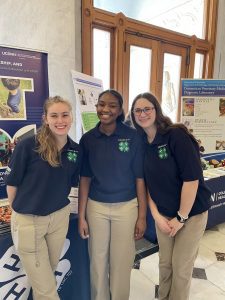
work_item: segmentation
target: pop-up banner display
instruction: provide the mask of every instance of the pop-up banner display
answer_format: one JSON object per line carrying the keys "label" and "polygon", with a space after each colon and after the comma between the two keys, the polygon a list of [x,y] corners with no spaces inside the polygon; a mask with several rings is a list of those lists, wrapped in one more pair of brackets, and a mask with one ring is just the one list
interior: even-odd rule
{"label": "pop-up banner display", "polygon": [[[211,164],[210,169],[207,168],[203,173],[208,187],[209,187],[212,193],[211,198],[211,206],[209,210],[207,229],[225,221],[225,172],[222,161],[225,157],[225,80],[208,80],[204,79],[198,80],[184,79],[182,82],[182,99],[181,120],[188,128],[198,140],[202,156]],[[213,168],[220,165],[221,165],[221,168]]]}
{"label": "pop-up banner display", "polygon": [[4,176],[10,158],[16,144],[23,138],[34,134],[36,130],[36,127],[40,126],[42,117],[42,109],[44,100],[48,97],[48,82],[47,59],[47,54],[34,51],[24,50],[5,47],[0,47],[0,199],[6,198],[6,191],[4,181]]}
{"label": "pop-up banner display", "polygon": [[182,96],[181,101],[182,105],[181,112],[181,120],[194,135],[198,141],[203,153],[225,152],[225,80],[211,80],[201,79],[197,80],[187,79],[182,79]]}

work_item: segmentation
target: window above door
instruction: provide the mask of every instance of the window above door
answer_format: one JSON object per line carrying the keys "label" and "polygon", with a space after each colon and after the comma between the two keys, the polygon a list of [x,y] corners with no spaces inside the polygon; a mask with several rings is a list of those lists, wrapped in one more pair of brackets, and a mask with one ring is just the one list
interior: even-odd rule
{"label": "window above door", "polygon": [[129,0],[116,0],[112,1],[100,0],[93,0],[93,6],[100,9],[111,12],[116,14],[121,12],[128,17],[134,19],[154,25],[159,26],[163,28],[168,29],[191,36],[194,35],[200,38],[205,39],[205,30],[206,8],[207,4],[205,0],[175,0],[171,1],[165,0],[135,0],[137,1]]}

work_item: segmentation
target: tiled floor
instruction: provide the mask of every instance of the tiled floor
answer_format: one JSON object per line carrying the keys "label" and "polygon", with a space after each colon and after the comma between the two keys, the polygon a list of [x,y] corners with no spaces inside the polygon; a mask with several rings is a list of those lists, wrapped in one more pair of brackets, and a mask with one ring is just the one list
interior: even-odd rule
{"label": "tiled floor", "polygon": [[[225,223],[223,223],[206,231],[201,241],[198,257],[197,258],[195,264],[191,286],[190,296],[190,300],[225,300]],[[157,299],[158,277],[158,252],[140,260],[140,264],[136,261],[135,267],[132,271],[131,280],[131,292],[129,300],[152,300]]]}

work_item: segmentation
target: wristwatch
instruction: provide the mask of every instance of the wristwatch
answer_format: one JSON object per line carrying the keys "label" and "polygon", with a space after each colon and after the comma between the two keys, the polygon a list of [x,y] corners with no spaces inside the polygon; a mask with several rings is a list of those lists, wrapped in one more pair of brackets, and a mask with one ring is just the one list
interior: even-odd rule
{"label": "wristwatch", "polygon": [[176,217],[179,222],[181,223],[185,223],[188,219],[188,217],[185,217],[180,214],[178,210],[176,216]]}

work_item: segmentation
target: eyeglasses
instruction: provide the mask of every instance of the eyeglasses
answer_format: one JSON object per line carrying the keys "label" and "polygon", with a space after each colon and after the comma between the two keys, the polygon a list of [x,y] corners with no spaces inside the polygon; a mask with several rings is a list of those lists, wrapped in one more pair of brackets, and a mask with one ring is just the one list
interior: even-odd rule
{"label": "eyeglasses", "polygon": [[134,115],[139,116],[140,116],[143,111],[146,115],[150,115],[153,111],[155,108],[156,107],[146,107],[142,109],[141,108],[137,108],[133,110]]}

